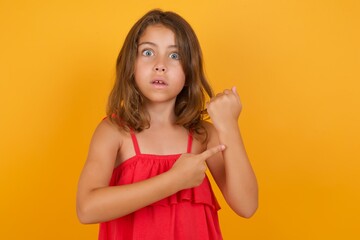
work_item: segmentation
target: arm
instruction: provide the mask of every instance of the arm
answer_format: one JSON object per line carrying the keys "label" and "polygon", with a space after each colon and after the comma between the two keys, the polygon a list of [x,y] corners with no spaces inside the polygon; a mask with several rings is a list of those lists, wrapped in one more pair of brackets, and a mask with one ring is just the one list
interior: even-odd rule
{"label": "arm", "polygon": [[240,216],[248,218],[254,214],[258,205],[258,190],[257,181],[246,153],[238,124],[238,118],[242,108],[239,96],[237,94],[235,88],[232,91],[226,89],[223,94],[219,94],[208,103],[208,112],[214,125],[208,123],[205,125],[209,133],[208,148],[220,143],[226,145],[226,150],[221,154],[217,154],[207,160],[207,163],[211,172],[225,199],[231,208]]}
{"label": "arm", "polygon": [[110,187],[108,185],[114,168],[115,160],[121,146],[121,135],[115,126],[108,120],[103,120],[96,129],[90,145],[88,157],[79,180],[77,198],[77,211],[79,220],[83,223],[94,223],[106,221],[128,214],[142,207],[146,206],[178,191],[178,187],[175,183],[171,173],[165,173],[145,181],[127,185]]}
{"label": "arm", "polygon": [[[109,120],[105,120],[100,123],[95,132],[91,142],[88,157],[79,180],[77,196],[77,212],[80,222],[85,223],[95,223],[107,221],[126,215],[175,193],[185,188],[191,187],[200,184],[204,174],[205,169],[204,164],[205,159],[211,155],[223,149],[219,147],[206,151],[199,155],[183,155],[177,162],[171,170],[162,174],[146,180],[132,184],[126,185],[109,187],[108,184],[110,180],[114,166],[115,160],[121,146],[121,135],[115,126],[112,125]],[[196,161],[185,161],[189,159]]]}

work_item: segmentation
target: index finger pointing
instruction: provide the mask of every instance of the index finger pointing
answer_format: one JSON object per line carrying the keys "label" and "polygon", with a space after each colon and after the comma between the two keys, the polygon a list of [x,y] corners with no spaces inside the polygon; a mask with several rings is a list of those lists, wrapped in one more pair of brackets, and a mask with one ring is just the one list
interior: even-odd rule
{"label": "index finger pointing", "polygon": [[200,154],[201,158],[204,160],[208,159],[209,158],[219,152],[223,151],[225,149],[225,145],[221,144],[221,145],[216,146],[206,150]]}

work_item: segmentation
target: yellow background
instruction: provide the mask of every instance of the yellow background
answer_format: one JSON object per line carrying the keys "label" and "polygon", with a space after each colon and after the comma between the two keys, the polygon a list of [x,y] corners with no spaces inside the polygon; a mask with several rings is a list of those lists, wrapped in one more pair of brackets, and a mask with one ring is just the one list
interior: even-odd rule
{"label": "yellow background", "polygon": [[44,1],[20,1],[0,0],[0,135],[0,239],[97,239],[97,225],[81,225],[75,216],[75,196],[78,178],[87,154],[88,145],[94,128],[104,115],[107,97],[113,82],[115,61],[126,34],[135,21],[150,9],[157,7],[178,12],[191,23],[198,35],[204,52],[206,72],[216,92],[236,84],[244,105],[240,123],[247,150],[257,175],[260,189],[260,206],[255,216],[248,220],[236,216],[225,204],[217,189],[215,190],[222,207],[220,217],[224,239],[272,239],[276,240],[311,239],[359,239],[360,191],[359,171],[360,167],[360,109],[360,46],[359,1],[310,0],[296,1],[265,0],[217,1]]}

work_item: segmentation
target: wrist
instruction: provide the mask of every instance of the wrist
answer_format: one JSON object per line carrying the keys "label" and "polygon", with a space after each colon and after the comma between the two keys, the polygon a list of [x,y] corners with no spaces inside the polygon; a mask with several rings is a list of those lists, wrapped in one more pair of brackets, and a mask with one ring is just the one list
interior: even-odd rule
{"label": "wrist", "polygon": [[215,128],[219,134],[222,133],[233,133],[235,131],[239,131],[238,121],[227,121],[219,125],[215,125],[214,123]]}

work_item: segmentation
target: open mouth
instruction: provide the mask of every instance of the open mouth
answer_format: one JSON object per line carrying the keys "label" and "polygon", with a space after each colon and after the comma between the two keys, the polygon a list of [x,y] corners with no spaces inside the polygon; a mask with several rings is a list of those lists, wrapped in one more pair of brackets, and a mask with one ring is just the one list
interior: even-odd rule
{"label": "open mouth", "polygon": [[164,81],[160,80],[156,80],[152,82],[152,84],[160,86],[166,86],[167,85]]}

